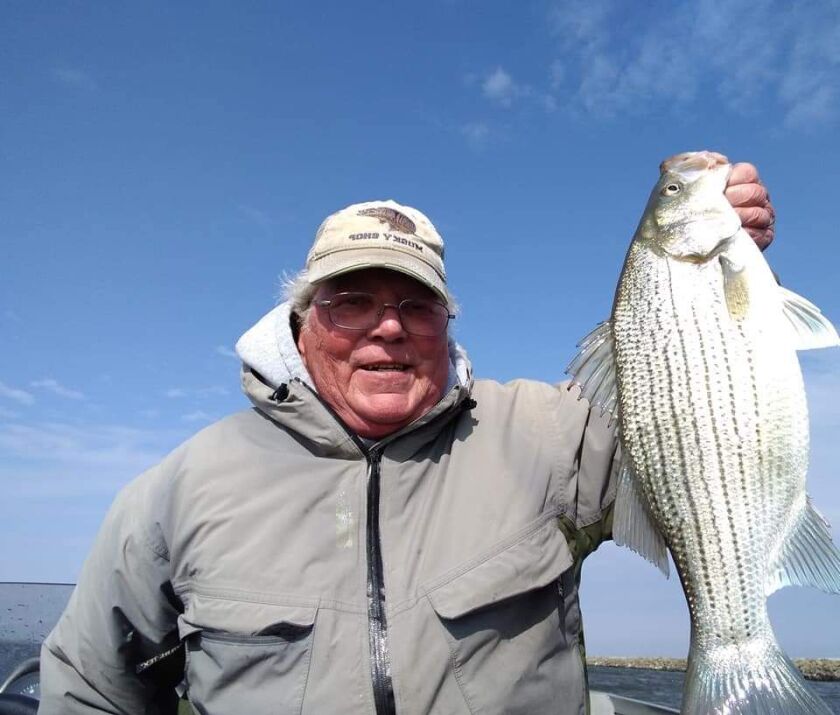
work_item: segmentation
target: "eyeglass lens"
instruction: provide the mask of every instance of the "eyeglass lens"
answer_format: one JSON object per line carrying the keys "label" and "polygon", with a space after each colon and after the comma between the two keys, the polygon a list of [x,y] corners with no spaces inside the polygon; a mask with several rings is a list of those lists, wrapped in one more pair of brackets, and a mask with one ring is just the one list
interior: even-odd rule
{"label": "eyeglass lens", "polygon": [[[334,296],[327,302],[330,319],[338,327],[361,330],[370,328],[377,324],[386,307],[393,307],[393,304],[387,304],[366,293],[342,293]],[[409,333],[429,337],[441,334],[445,329],[449,320],[449,313],[447,307],[436,301],[428,299],[406,299],[401,301],[397,307],[403,328]]]}

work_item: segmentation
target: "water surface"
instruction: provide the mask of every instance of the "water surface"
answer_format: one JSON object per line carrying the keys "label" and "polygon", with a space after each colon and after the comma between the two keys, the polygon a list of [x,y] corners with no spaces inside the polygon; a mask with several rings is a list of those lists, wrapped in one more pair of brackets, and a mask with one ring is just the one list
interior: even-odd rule
{"label": "water surface", "polygon": [[[680,707],[684,677],[684,672],[659,671],[644,669],[596,666],[589,666],[589,682],[591,688],[645,701],[654,702],[676,708]],[[840,715],[840,682],[819,682],[809,681],[809,684],[837,715]]]}

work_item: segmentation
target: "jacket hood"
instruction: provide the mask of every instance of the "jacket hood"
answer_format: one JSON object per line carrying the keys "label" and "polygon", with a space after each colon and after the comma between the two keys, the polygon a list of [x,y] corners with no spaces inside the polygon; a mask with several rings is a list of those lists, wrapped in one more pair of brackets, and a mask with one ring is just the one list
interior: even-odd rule
{"label": "jacket hood", "polygon": [[[291,305],[284,302],[272,310],[241,336],[236,345],[236,350],[243,363],[242,376],[243,390],[256,407],[272,419],[307,440],[315,452],[348,458],[360,457],[361,453],[357,440],[348,432],[334,412],[318,397],[312,380],[297,350],[290,324]],[[432,423],[437,424],[437,418],[456,406],[461,405],[471,392],[473,383],[470,363],[463,349],[450,337],[449,344],[450,362],[448,384],[441,400],[427,413],[393,435],[384,438],[383,443],[407,432],[412,432],[412,443],[430,438],[436,431]]]}

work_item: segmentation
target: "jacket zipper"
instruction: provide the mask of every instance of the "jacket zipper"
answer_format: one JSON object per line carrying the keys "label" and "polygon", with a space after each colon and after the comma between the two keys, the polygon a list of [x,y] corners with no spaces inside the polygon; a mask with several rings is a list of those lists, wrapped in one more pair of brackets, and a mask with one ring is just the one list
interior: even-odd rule
{"label": "jacket zipper", "polygon": [[396,713],[390,666],[385,609],[385,590],[382,559],[379,518],[380,484],[380,471],[381,453],[372,449],[368,455],[367,512],[366,546],[367,558],[367,586],[371,675],[376,715],[395,715]]}
{"label": "jacket zipper", "polygon": [[[391,674],[387,634],[387,621],[385,613],[385,590],[382,559],[379,517],[381,449],[367,449],[356,435],[352,433],[329,405],[308,385],[297,378],[293,378],[314,395],[334,418],[366,457],[368,465],[366,546],[369,641],[371,674],[376,715],[396,715],[396,709]],[[282,384],[270,398],[279,403],[286,399],[289,389]],[[475,400],[468,399],[462,403],[464,410],[475,408]]]}

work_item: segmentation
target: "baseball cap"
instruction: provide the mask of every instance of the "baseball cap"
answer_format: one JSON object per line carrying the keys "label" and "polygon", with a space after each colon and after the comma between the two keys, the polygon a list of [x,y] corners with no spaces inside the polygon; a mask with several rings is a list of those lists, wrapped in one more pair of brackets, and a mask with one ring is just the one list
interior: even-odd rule
{"label": "baseball cap", "polygon": [[443,258],[444,248],[443,240],[429,219],[417,209],[402,205],[392,200],[384,200],[353,204],[329,216],[320,226],[306,260],[309,282],[316,283],[353,271],[369,268],[385,268],[401,272],[417,280],[431,289],[447,303],[449,302]]}

